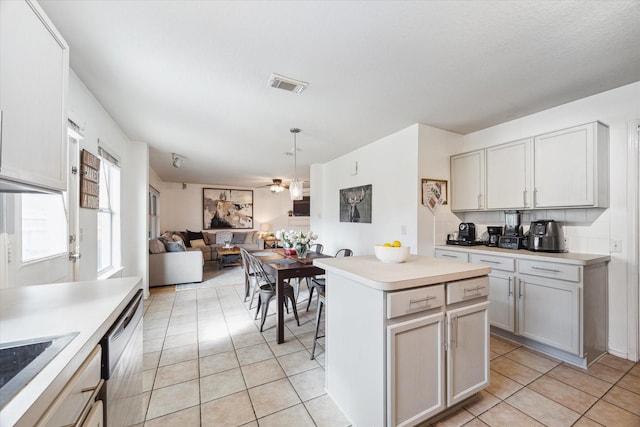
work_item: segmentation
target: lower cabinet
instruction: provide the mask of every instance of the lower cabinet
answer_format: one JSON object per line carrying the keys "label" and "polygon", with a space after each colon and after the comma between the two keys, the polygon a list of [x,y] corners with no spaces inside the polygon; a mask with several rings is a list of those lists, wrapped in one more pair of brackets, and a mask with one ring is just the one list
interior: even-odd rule
{"label": "lower cabinet", "polygon": [[387,327],[387,380],[388,410],[389,425],[398,426],[408,426],[427,419],[445,409],[445,367],[444,334],[444,313],[439,313],[434,315],[426,316],[392,325]]}

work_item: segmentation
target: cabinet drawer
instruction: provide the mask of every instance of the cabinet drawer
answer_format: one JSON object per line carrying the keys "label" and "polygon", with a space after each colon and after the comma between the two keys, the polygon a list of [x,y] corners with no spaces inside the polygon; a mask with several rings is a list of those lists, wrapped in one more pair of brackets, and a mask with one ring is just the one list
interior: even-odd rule
{"label": "cabinet drawer", "polygon": [[489,292],[489,277],[486,276],[476,278],[463,280],[452,282],[448,282],[446,285],[446,298],[447,304],[451,304],[472,299],[488,296]]}
{"label": "cabinet drawer", "polygon": [[37,424],[39,426],[60,426],[75,425],[83,413],[87,408],[89,400],[93,397],[95,398],[95,393],[101,382],[101,347],[98,345],[73,375],[60,393]]}
{"label": "cabinet drawer", "polygon": [[499,270],[514,272],[515,270],[515,259],[490,255],[480,254],[471,254],[470,262],[476,264],[481,264],[485,265],[490,266],[494,269]]}
{"label": "cabinet drawer", "polygon": [[580,282],[580,266],[545,262],[526,260],[519,260],[518,263],[519,273],[532,275],[575,282]]}
{"label": "cabinet drawer", "polygon": [[435,257],[438,258],[446,259],[464,262],[468,262],[469,255],[464,252],[452,251],[448,250],[436,249],[435,253]]}
{"label": "cabinet drawer", "polygon": [[418,312],[432,309],[440,307],[444,305],[444,285],[425,286],[425,287],[392,293],[387,294],[387,318],[389,319]]}

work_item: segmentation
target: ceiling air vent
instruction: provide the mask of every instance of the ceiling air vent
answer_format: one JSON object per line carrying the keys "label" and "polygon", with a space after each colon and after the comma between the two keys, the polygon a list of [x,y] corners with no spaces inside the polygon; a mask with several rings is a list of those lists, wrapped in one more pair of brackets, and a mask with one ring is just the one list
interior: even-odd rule
{"label": "ceiling air vent", "polygon": [[308,85],[308,83],[303,81],[297,80],[290,78],[274,73],[272,73],[269,80],[269,86],[277,88],[296,93],[302,92]]}

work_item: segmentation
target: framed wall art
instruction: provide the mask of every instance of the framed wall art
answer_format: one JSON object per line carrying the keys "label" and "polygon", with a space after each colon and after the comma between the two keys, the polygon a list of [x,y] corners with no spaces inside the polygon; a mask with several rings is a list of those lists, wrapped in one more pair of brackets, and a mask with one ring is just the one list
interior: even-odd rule
{"label": "framed wall art", "polygon": [[348,222],[371,223],[372,215],[372,185],[365,185],[363,186],[353,187],[339,190],[340,200],[340,222]]}
{"label": "framed wall art", "polygon": [[432,211],[436,210],[438,206],[447,204],[448,200],[448,195],[447,191],[448,183],[446,180],[429,179],[422,179],[422,204],[429,207]]}
{"label": "framed wall art", "polygon": [[253,190],[242,190],[215,188],[203,188],[203,229],[223,229],[227,228],[242,229],[253,229]]}

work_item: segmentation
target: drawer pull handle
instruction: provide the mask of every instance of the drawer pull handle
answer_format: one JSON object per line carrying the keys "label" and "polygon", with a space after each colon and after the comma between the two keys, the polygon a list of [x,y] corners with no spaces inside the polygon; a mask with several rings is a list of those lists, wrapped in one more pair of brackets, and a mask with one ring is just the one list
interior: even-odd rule
{"label": "drawer pull handle", "polygon": [[562,271],[555,269],[551,269],[534,266],[530,267],[534,270],[538,270],[543,271],[555,273],[559,273]]}
{"label": "drawer pull handle", "polygon": [[427,297],[419,299],[410,299],[410,304],[417,304],[417,303],[429,301],[438,298],[435,296],[427,296]]}
{"label": "drawer pull handle", "polygon": [[445,254],[441,254],[442,257],[452,258],[456,258],[457,259],[458,257],[454,255]]}
{"label": "drawer pull handle", "polygon": [[501,264],[501,262],[497,261],[488,260],[482,259],[478,260],[481,262],[493,264]]}
{"label": "drawer pull handle", "polygon": [[480,290],[485,288],[485,286],[478,286],[474,288],[465,288],[464,291],[465,295],[468,292],[475,292],[479,293]]}

